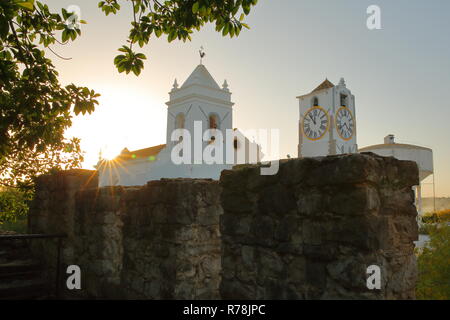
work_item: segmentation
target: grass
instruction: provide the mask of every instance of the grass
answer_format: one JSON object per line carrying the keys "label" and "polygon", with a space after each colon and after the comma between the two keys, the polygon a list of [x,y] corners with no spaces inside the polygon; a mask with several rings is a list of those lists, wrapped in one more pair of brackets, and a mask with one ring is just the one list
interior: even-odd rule
{"label": "grass", "polygon": [[17,221],[13,222],[4,222],[0,224],[0,233],[6,231],[12,231],[16,233],[27,233],[27,219],[25,218],[23,219],[18,219]]}

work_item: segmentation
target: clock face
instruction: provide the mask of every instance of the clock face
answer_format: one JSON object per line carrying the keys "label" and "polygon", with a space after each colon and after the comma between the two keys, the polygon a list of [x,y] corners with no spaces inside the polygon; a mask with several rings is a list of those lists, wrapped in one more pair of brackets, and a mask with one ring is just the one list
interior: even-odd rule
{"label": "clock face", "polygon": [[348,108],[343,106],[337,111],[336,116],[336,129],[340,137],[344,140],[349,140],[353,137],[355,129],[355,122],[353,116],[351,112]]}
{"label": "clock face", "polygon": [[302,126],[303,128],[303,132],[306,137],[311,140],[318,140],[322,138],[327,131],[329,126],[329,118],[327,112],[322,108],[318,106],[314,106],[306,112],[303,118]]}

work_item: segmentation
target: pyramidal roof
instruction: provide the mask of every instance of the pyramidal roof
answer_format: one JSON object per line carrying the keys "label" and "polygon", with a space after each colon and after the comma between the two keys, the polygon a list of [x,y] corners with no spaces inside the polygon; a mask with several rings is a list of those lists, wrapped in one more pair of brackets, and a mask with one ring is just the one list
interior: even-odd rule
{"label": "pyramidal roof", "polygon": [[195,84],[204,86],[216,89],[220,89],[219,85],[216,82],[209,72],[203,64],[199,64],[194,70],[181,87],[182,88],[192,85],[196,85]]}
{"label": "pyramidal roof", "polygon": [[314,89],[311,93],[325,89],[333,88],[334,86],[333,82],[332,84],[328,79],[324,79],[326,80],[322,82],[319,86]]}
{"label": "pyramidal roof", "polygon": [[[298,96],[296,97],[300,99],[302,99],[316,92],[327,89],[330,89],[336,86],[326,78],[322,83],[313,90],[310,93]],[[343,81],[343,79],[340,80]],[[344,85],[345,87],[345,82]],[[341,86],[341,83],[340,84]]]}
{"label": "pyramidal roof", "polygon": [[325,89],[329,89],[335,87],[335,85],[327,79],[325,79],[322,83],[309,93],[304,95],[298,96],[296,97],[298,98],[302,98],[310,95],[314,93]]}

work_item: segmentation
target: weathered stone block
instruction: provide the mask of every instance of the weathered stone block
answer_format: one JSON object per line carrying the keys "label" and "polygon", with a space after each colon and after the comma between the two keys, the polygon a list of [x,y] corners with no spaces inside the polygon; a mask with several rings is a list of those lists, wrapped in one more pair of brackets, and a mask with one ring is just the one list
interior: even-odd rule
{"label": "weathered stone block", "polygon": [[[110,187],[98,189],[86,190],[83,182],[76,177],[63,173],[59,175],[40,178],[42,182],[38,187],[40,196],[36,201],[35,212],[30,215],[34,231],[39,226],[39,232],[67,232],[70,236],[65,243],[64,262],[70,258],[70,263],[81,265],[90,282],[80,294],[85,297],[110,298],[117,297],[117,286],[123,288],[120,297],[131,299],[184,299],[197,299],[197,287],[200,283],[205,283],[205,287],[198,291],[202,298],[218,297],[218,283],[220,279],[220,264],[219,217],[222,213],[220,202],[220,188],[219,183],[209,180],[180,179],[153,181],[144,187]],[[40,252],[46,256],[54,258],[51,251],[56,249],[41,247]],[[42,209],[43,200],[48,203],[49,209]],[[51,184],[51,190],[45,183]]]}
{"label": "weathered stone block", "polygon": [[[223,196],[222,201],[224,212],[221,218],[222,242],[222,274],[221,293],[224,298],[244,297],[250,299],[378,299],[413,298],[411,286],[415,282],[414,263],[403,257],[413,258],[413,242],[417,234],[416,213],[413,203],[411,188],[417,181],[417,172],[415,164],[369,154],[281,160],[279,174],[269,178],[257,178],[258,166],[252,166],[228,172],[222,175]],[[382,280],[384,286],[393,281],[389,288],[376,293],[366,288],[366,268],[372,264],[380,264],[383,273]],[[245,196],[242,201],[248,207],[240,211],[232,202],[235,198],[235,189]],[[256,199],[257,207],[249,206]],[[398,280],[403,276],[409,280]]]}
{"label": "weathered stone block", "polygon": [[275,214],[285,215],[292,211],[296,209],[296,201],[293,194],[292,190],[285,186],[281,184],[274,184],[276,185],[271,185],[261,190],[258,195],[258,214],[262,215]]}

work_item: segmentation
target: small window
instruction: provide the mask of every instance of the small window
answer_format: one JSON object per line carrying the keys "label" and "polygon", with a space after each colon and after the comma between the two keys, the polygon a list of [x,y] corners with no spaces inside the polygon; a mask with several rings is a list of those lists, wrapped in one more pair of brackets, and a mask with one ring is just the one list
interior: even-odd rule
{"label": "small window", "polygon": [[185,125],[185,117],[183,113],[181,113],[176,116],[176,129],[184,129]]}
{"label": "small window", "polygon": [[210,115],[209,118],[209,128],[212,129],[217,129],[218,127],[218,119],[217,115]]}
{"label": "small window", "polygon": [[341,93],[340,96],[340,105],[346,107],[347,107],[347,95]]}
{"label": "small window", "polygon": [[234,149],[238,149],[238,140],[236,137],[234,140]]}
{"label": "small window", "polygon": [[319,106],[319,99],[316,97],[314,97],[313,100],[313,106]]}

